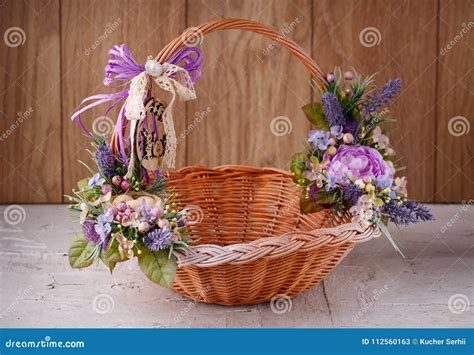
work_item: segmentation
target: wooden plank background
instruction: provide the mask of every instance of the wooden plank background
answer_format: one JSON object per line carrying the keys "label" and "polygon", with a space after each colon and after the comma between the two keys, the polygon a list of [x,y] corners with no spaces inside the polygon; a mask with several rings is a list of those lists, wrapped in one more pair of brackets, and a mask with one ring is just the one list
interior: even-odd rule
{"label": "wooden plank background", "polygon": [[[468,0],[392,0],[208,0],[153,0],[144,1],[122,0],[78,1],[0,0],[0,33],[2,37],[0,56],[0,203],[59,203],[86,171],[76,160],[89,160],[84,150],[90,144],[76,125],[71,124],[69,117],[83,97],[104,91],[102,80],[108,51],[113,44],[128,43],[135,57],[141,62],[186,28],[211,20],[228,17],[248,18],[268,24],[295,40],[312,55],[326,72],[337,65],[349,69],[353,67],[365,74],[378,72],[378,85],[398,75],[404,82],[404,91],[390,108],[398,122],[391,138],[409,179],[409,196],[422,201],[437,202],[459,202],[474,198],[472,141],[474,129],[470,129],[474,108],[472,93],[473,73],[474,4]],[[204,76],[196,85],[198,100],[178,106],[175,117],[178,134],[194,125],[196,117],[204,117],[179,145],[178,166],[199,165],[243,164],[287,168],[291,155],[300,149],[310,127],[299,108],[312,98],[306,71],[288,52],[273,45],[271,41],[258,35],[239,31],[225,31],[204,37],[200,46],[205,53]],[[291,119],[288,134],[277,136],[271,133],[271,124],[282,117]],[[89,113],[85,121],[89,127],[104,111],[100,109]]]}

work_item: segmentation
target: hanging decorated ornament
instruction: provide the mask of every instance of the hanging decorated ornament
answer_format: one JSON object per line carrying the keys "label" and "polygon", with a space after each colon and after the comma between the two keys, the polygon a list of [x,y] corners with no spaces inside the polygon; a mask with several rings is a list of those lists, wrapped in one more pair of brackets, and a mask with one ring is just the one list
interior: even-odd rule
{"label": "hanging decorated ornament", "polygon": [[[72,120],[78,122],[87,134],[93,138],[92,133],[85,128],[80,119],[82,113],[96,106],[106,103],[110,105],[107,112],[116,106],[121,104],[111,145],[113,150],[118,152],[128,168],[124,178],[130,178],[133,174],[139,155],[144,156],[144,166],[156,168],[155,155],[161,156],[159,169],[174,168],[176,155],[177,141],[173,120],[173,103],[178,99],[185,101],[195,99],[196,96],[193,85],[201,75],[202,52],[197,48],[183,48],[165,62],[161,63],[150,57],[144,65],[140,65],[132,56],[127,45],[115,46],[109,51],[110,59],[106,67],[105,85],[118,87],[125,85],[130,86],[116,93],[94,95],[83,100],[81,107],[71,116]],[[172,94],[170,99],[166,106],[154,100],[149,108],[144,108],[153,86]],[[157,120],[164,126],[157,133],[154,124]],[[144,133],[144,137],[140,137],[142,128],[146,130],[155,132],[155,137],[149,133]],[[139,137],[146,143],[143,148],[137,142]],[[149,112],[154,118],[149,122],[145,122]]]}
{"label": "hanging decorated ornament", "polygon": [[162,122],[163,120],[163,113],[165,112],[166,106],[161,102],[153,98],[151,98],[145,105],[145,110],[156,117],[158,121]]}
{"label": "hanging decorated ornament", "polygon": [[137,136],[135,140],[137,144],[136,150],[138,159],[142,167],[150,171],[155,171],[159,169],[162,159],[166,153],[166,135],[163,120],[163,114],[167,107],[160,101],[154,98],[150,98],[144,105],[146,118],[145,118],[137,131]]}

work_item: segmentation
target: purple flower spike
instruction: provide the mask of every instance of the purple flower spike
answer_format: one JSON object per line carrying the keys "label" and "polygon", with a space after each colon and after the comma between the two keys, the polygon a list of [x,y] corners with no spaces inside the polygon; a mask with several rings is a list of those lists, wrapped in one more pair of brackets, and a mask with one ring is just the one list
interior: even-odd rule
{"label": "purple flower spike", "polygon": [[95,227],[94,220],[93,220],[89,218],[85,220],[82,224],[82,228],[84,237],[87,241],[95,245],[100,244],[102,241],[100,235],[95,231]]}
{"label": "purple flower spike", "polygon": [[367,102],[364,103],[363,112],[364,116],[375,113],[382,109],[386,107],[390,100],[391,100],[398,94],[401,89],[401,79],[395,79],[390,81],[383,86],[378,93],[375,93],[369,96]]}
{"label": "purple flower spike", "polygon": [[356,205],[358,200],[364,193],[364,191],[360,188],[355,185],[349,185],[343,190],[343,194],[344,200],[349,201],[351,205]]}
{"label": "purple flower spike", "polygon": [[390,202],[384,205],[382,209],[382,212],[390,216],[390,218],[395,224],[400,225],[406,225],[423,221],[433,220],[434,218],[430,211],[424,206],[414,201],[409,201],[404,204],[399,204],[395,202]]}
{"label": "purple flower spike", "polygon": [[322,100],[323,108],[325,113],[326,119],[330,127],[335,126],[344,126],[346,123],[346,119],[343,114],[341,107],[337,98],[334,94],[327,92],[322,96]]}
{"label": "purple flower spike", "polygon": [[414,201],[408,201],[406,204],[406,208],[408,208],[415,216],[418,221],[425,221],[434,220],[434,218],[432,214],[429,209],[425,206]]}
{"label": "purple flower spike", "polygon": [[97,164],[100,169],[105,176],[110,180],[116,175],[117,162],[110,148],[106,143],[97,145],[95,157],[96,155]]}

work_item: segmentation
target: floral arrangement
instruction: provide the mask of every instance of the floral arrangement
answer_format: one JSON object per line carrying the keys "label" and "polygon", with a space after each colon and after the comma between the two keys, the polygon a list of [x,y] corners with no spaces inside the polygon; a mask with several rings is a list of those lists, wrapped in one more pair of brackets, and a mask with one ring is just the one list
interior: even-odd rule
{"label": "floral arrangement", "polygon": [[388,115],[387,105],[401,90],[401,79],[390,80],[378,90],[373,86],[373,76],[362,79],[360,74],[348,71],[343,74],[338,67],[333,72],[326,75],[319,87],[312,81],[312,86],[321,95],[321,102],[308,104],[302,108],[308,119],[317,128],[310,131],[306,151],[295,155],[292,160],[291,169],[294,180],[304,190],[300,203],[302,212],[310,213],[330,208],[337,211],[348,210],[352,215],[352,222],[359,223],[364,229],[374,223],[392,240],[385,225],[390,221],[399,226],[434,219],[429,210],[425,206],[407,199],[406,177],[395,177],[397,170],[394,164],[395,153],[386,134],[387,129],[393,120]]}
{"label": "floral arrangement", "polygon": [[148,184],[138,169],[130,179],[124,178],[127,168],[112,152],[109,145],[100,137],[96,136],[92,143],[96,151],[90,153],[97,165],[98,173],[87,167],[92,176],[78,182],[79,190],[73,190],[74,196],[68,196],[72,203],[69,209],[80,212],[81,231],[74,240],[69,251],[70,265],[75,268],[83,268],[91,265],[97,260],[101,260],[112,272],[117,263],[137,256],[142,269],[152,281],[167,287],[171,286],[176,268],[176,263],[174,251],[187,249],[189,241],[185,226],[185,212],[176,210],[177,204],[170,201],[173,196],[166,188],[166,179],[159,175],[153,184]]}
{"label": "floral arrangement", "polygon": [[[93,150],[89,151],[98,169],[93,169],[81,162],[91,172],[89,177],[78,182],[79,190],[73,190],[73,196],[67,196],[72,202],[70,209],[79,212],[82,232],[77,235],[69,250],[70,265],[74,268],[85,268],[100,260],[112,271],[118,263],[137,256],[140,267],[149,279],[162,286],[171,287],[175,276],[179,254],[187,249],[190,242],[185,225],[187,213],[172,201],[176,196],[168,190],[165,176],[161,173],[163,165],[169,168],[174,168],[176,149],[176,139],[172,116],[172,107],[175,99],[189,100],[195,98],[193,85],[201,75],[202,52],[196,48],[185,48],[179,51],[165,63],[161,64],[150,58],[145,65],[140,65],[132,56],[126,44],[112,47],[109,53],[110,58],[105,70],[104,85],[111,87],[130,86],[115,93],[94,95],[83,100],[82,107],[71,117],[92,140]],[[81,121],[80,115],[91,108],[109,102],[110,106],[106,110],[106,114],[122,102],[110,144],[103,137],[89,131]],[[167,105],[152,97],[153,89],[167,92],[172,96]]]}

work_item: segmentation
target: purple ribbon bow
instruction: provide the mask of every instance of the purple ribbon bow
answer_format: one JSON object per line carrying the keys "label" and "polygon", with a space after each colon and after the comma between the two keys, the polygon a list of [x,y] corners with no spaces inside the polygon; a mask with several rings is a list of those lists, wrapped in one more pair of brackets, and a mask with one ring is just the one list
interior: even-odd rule
{"label": "purple ribbon bow", "polygon": [[[112,102],[105,111],[104,116],[106,116],[113,108],[122,103],[116,122],[115,131],[118,139],[116,141],[118,150],[125,164],[128,164],[128,158],[125,152],[125,143],[123,135],[123,125],[125,118],[125,102],[129,94],[129,89],[127,88],[118,92],[109,94],[99,94],[88,97],[82,101],[81,106],[71,117],[72,121],[78,123],[83,131],[93,139],[93,134],[85,127],[80,117],[82,113],[92,108],[103,104]],[[110,58],[105,68],[105,77],[103,81],[105,86],[114,87],[120,87],[127,86],[134,77],[145,71],[145,67],[137,62],[133,57],[127,45],[123,44],[121,45],[115,45],[108,53]],[[200,78],[202,74],[201,63],[203,59],[203,55],[200,49],[192,47],[185,47],[172,56],[167,62],[181,67],[189,73],[193,84]]]}

